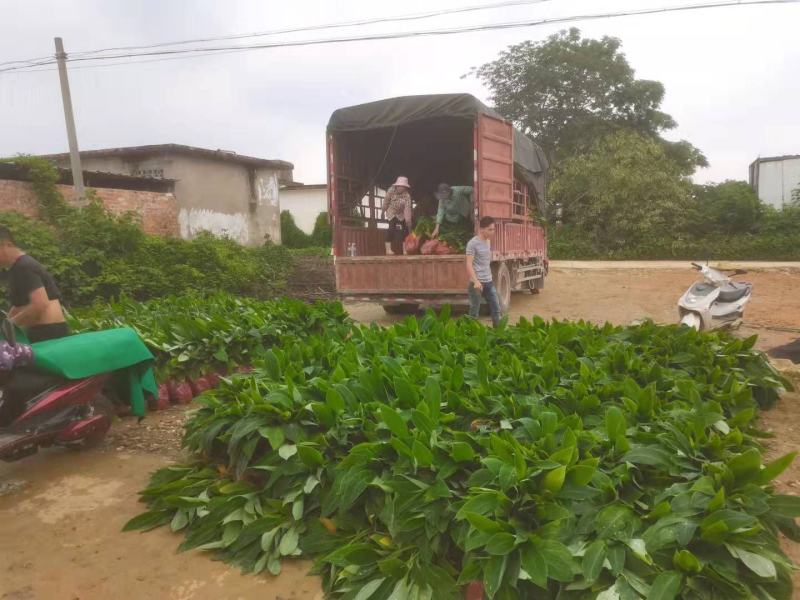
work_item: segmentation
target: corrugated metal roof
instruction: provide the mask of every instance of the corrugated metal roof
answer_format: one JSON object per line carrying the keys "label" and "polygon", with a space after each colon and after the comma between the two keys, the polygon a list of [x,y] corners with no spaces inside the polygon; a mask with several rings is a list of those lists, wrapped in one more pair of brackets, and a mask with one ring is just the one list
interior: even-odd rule
{"label": "corrugated metal roof", "polygon": [[[197,156],[242,164],[249,166],[271,168],[279,170],[286,170],[295,168],[293,164],[282,160],[264,159],[237,154],[236,152],[219,149],[215,150],[179,144],[170,143],[149,145],[80,151],[81,157],[132,156],[148,156],[156,154],[176,153]],[[68,158],[68,152],[59,154],[43,155],[42,158]]]}
{"label": "corrugated metal roof", "polygon": [[800,159],[800,155],[784,155],[782,156],[764,157],[760,157],[755,160],[754,163],[761,162],[768,162],[788,160],[795,159]]}

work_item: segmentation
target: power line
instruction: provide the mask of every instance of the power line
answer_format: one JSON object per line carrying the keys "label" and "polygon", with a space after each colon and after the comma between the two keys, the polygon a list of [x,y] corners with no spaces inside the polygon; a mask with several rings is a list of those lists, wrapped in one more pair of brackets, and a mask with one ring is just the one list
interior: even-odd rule
{"label": "power line", "polygon": [[[193,56],[252,50],[346,43],[350,42],[388,40],[417,37],[448,35],[485,31],[525,28],[551,24],[558,24],[619,17],[659,14],[739,6],[793,4],[800,2],[800,0],[728,0],[721,2],[668,7],[664,7],[550,18],[532,21],[512,22],[482,25],[468,26],[458,28],[377,34],[365,36],[358,36],[278,42],[273,43],[246,45],[222,46],[203,48],[164,50],[93,57],[82,57],[70,58],[69,62],[97,61],[115,59],[154,56],[185,55]],[[5,69],[0,69],[0,73],[11,71],[32,72],[21,67],[9,67]],[[56,61],[51,61],[36,66],[42,66]]]}
{"label": "power line", "polygon": [[[121,60],[99,64],[95,64],[81,65],[70,67],[70,72],[78,70],[105,68],[124,65],[137,65],[142,64],[190,59],[207,56],[220,56],[244,51],[241,49],[232,50],[213,52],[207,52],[199,51],[195,54],[187,55],[170,56],[158,58],[150,58],[142,60]],[[48,67],[46,68],[39,68],[13,71],[14,74],[36,73],[50,71],[56,71],[57,68]],[[0,75],[4,71],[0,69]]]}
{"label": "power line", "polygon": [[441,16],[526,5],[545,3],[553,0],[508,0],[492,4],[476,5],[451,9],[444,9],[430,12],[334,23],[250,33],[194,39],[171,42],[165,42],[148,45],[136,46],[126,46],[73,53],[81,56],[112,51],[146,49],[215,41],[231,40],[270,36],[282,34],[352,27],[395,22],[405,22],[426,19]]}
{"label": "power line", "polygon": [[[93,55],[111,51],[138,50],[216,41],[242,39],[291,33],[351,27],[394,22],[404,22],[431,18],[442,16],[517,6],[543,3],[553,0],[507,0],[502,2],[449,9],[428,12],[352,21],[340,22],[267,31],[202,38],[135,46],[123,46],[71,53],[73,57]],[[0,62],[0,67],[28,63],[51,60],[53,56]],[[27,66],[39,66],[37,65],[23,65],[23,68]]]}

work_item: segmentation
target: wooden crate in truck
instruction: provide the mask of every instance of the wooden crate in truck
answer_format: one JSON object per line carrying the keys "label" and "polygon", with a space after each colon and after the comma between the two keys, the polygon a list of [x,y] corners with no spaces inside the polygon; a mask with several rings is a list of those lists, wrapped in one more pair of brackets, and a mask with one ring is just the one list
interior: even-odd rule
{"label": "wooden crate in truck", "polygon": [[548,265],[546,235],[540,223],[543,213],[547,163],[540,148],[494,111],[466,93],[401,97],[335,110],[328,125],[327,152],[329,209],[332,225],[337,289],[343,300],[374,300],[388,307],[422,305],[467,304],[467,279],[465,255],[403,256],[401,246],[393,247],[395,255],[386,255],[387,222],[381,206],[386,190],[398,176],[409,177],[414,205],[414,221],[437,214],[434,193],[439,183],[472,187],[472,221],[475,227],[482,216],[493,216],[497,225],[492,245],[492,270],[503,310],[508,310],[512,291],[526,290],[537,291],[543,287]]}

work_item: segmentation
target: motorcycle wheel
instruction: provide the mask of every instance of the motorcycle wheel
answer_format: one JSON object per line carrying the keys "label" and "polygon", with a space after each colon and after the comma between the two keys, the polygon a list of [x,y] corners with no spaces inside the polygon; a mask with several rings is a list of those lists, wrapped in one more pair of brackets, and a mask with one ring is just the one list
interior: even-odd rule
{"label": "motorcycle wheel", "polygon": [[702,321],[699,315],[693,312],[689,312],[684,315],[681,319],[680,324],[687,326],[699,331],[702,325]]}
{"label": "motorcycle wheel", "polygon": [[[117,413],[113,403],[102,391],[90,402],[90,416],[105,415],[112,423]],[[70,449],[81,450],[93,448],[100,444],[100,443],[106,435],[108,430],[94,433],[79,440],[66,444]]]}

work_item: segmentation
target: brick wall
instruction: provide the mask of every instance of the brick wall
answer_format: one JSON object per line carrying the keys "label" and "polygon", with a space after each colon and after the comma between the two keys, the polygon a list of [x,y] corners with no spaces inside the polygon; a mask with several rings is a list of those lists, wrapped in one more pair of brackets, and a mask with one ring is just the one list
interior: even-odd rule
{"label": "brick wall", "polygon": [[[178,215],[178,207],[174,195],[170,193],[102,188],[94,188],[98,198],[111,213],[120,215],[130,211],[139,215],[143,230],[147,233],[164,236],[179,236]],[[20,181],[0,179],[0,211],[13,211],[35,218],[39,216],[38,203],[30,183]],[[66,185],[57,185],[59,191],[70,204],[75,202],[74,187]]]}

